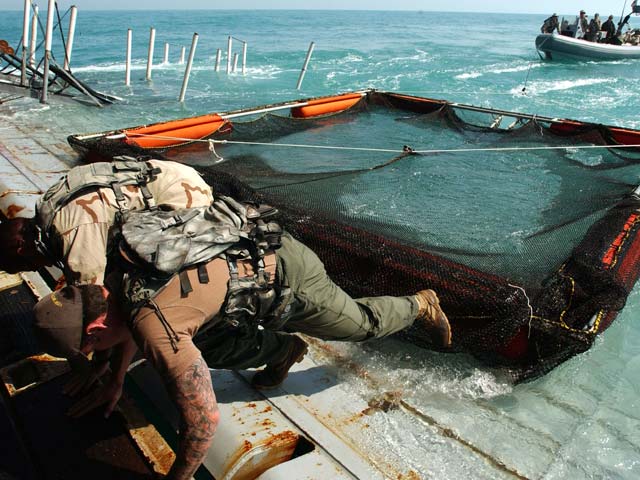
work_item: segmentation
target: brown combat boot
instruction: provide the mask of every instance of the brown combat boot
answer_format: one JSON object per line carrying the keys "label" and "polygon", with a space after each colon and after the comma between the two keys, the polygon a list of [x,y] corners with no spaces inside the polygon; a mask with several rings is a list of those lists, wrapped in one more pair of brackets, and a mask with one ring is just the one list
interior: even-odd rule
{"label": "brown combat boot", "polygon": [[278,387],[286,378],[289,370],[293,364],[301,362],[308,350],[308,345],[304,340],[296,335],[292,335],[292,341],[288,344],[287,349],[283,359],[273,364],[268,363],[264,369],[256,372],[251,381],[251,385],[257,389],[270,389]]}
{"label": "brown combat boot", "polygon": [[428,289],[417,292],[415,296],[419,309],[416,320],[422,322],[423,327],[425,328],[434,344],[443,348],[448,348],[451,344],[451,328],[448,320],[444,312],[440,307],[439,300],[436,293],[432,290]]}

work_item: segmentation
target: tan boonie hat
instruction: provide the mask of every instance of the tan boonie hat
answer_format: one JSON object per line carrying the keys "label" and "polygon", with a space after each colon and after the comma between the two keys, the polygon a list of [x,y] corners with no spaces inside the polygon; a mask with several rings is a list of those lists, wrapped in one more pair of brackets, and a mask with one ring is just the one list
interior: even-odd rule
{"label": "tan boonie hat", "polygon": [[67,358],[77,353],[81,345],[83,329],[83,302],[80,289],[74,286],[67,286],[45,297],[34,306],[34,328],[36,337],[42,350],[52,355]]}

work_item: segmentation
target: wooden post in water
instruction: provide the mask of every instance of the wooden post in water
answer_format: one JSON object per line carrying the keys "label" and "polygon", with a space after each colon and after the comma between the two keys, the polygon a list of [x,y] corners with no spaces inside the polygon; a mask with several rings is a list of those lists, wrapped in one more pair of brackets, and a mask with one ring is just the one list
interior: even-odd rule
{"label": "wooden post in water", "polygon": [[232,42],[232,38],[230,35],[228,38],[227,58],[227,64],[226,73],[229,74],[231,70],[231,62]]}
{"label": "wooden post in water", "polygon": [[242,75],[245,75],[246,71],[246,66],[247,46],[247,42],[243,42],[242,59]]}
{"label": "wooden post in water", "polygon": [[32,68],[35,67],[35,63],[37,44],[38,18],[39,12],[39,8],[36,4],[34,7],[31,25],[30,53],[29,56],[29,64]]}
{"label": "wooden post in water", "polygon": [[71,57],[74,39],[76,23],[77,15],[77,8],[74,4],[70,9],[70,17],[68,35],[63,69],[69,71]]}
{"label": "wooden post in water", "polygon": [[222,49],[218,48],[216,54],[215,67],[215,71],[218,72],[219,70],[220,63],[221,57],[221,50]]}
{"label": "wooden post in water", "polygon": [[306,57],[305,61],[300,74],[297,84],[296,89],[299,90],[301,86],[304,77],[315,45],[316,44],[312,41],[310,44]]}
{"label": "wooden post in water", "polygon": [[132,37],[132,30],[130,27],[127,32],[126,58],[125,63],[125,85],[130,86],[131,61]]}
{"label": "wooden post in water", "polygon": [[44,64],[42,84],[42,89],[40,103],[47,103],[48,87],[49,65],[51,55],[52,37],[55,7],[55,0],[48,0],[48,5],[46,29],[45,40]]}
{"label": "wooden post in water", "polygon": [[184,76],[181,90],[179,98],[179,102],[183,102],[185,97],[186,91],[188,84],[192,65],[198,40],[198,34],[194,33],[187,63]]}
{"label": "wooden post in water", "polygon": [[29,45],[29,25],[31,5],[31,0],[24,0],[23,25],[22,50],[21,73],[21,85],[26,87],[27,83],[26,71],[27,63],[27,58],[28,54],[27,50]]}
{"label": "wooden post in water", "polygon": [[151,80],[152,67],[153,63],[153,59],[155,39],[155,32],[156,34],[155,28],[151,27],[150,30],[150,35],[148,51],[148,59],[146,71],[146,80],[149,81]]}
{"label": "wooden post in water", "polygon": [[186,49],[183,45],[181,48],[181,52],[180,57],[179,64],[184,64],[185,52]]}
{"label": "wooden post in water", "polygon": [[168,63],[169,53],[169,43],[167,42],[165,42],[164,48],[164,52],[163,63],[166,64]]}

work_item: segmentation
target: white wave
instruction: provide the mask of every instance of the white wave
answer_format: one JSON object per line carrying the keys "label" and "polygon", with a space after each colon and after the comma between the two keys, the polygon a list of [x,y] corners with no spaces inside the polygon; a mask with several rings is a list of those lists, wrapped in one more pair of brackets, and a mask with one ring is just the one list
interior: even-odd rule
{"label": "white wave", "polygon": [[427,51],[416,49],[417,53],[413,55],[403,56],[398,56],[393,58],[389,63],[395,64],[398,63],[404,63],[408,61],[416,62],[414,61],[423,62],[431,60],[431,55]]}
{"label": "white wave", "polygon": [[[89,65],[77,67],[72,65],[72,73],[90,72],[88,73],[97,72],[117,72],[125,70],[125,61],[120,62],[112,62],[100,64]],[[146,60],[138,59],[140,60],[132,60],[131,65],[131,70],[139,70],[146,69]],[[152,67],[157,68],[165,67],[170,64],[154,64]]]}
{"label": "white wave", "polygon": [[[553,91],[561,91],[566,90],[599,84],[611,83],[615,83],[619,80],[608,78],[584,78],[586,79],[570,80],[565,80],[549,82],[533,82],[527,87],[527,91],[531,94],[542,94]],[[520,93],[520,87],[515,88],[510,90],[510,93],[515,94]]]}
{"label": "white wave", "polygon": [[342,65],[362,62],[365,60],[362,56],[352,53],[347,53],[344,57],[338,58],[333,60],[328,63],[334,65]]}
{"label": "white wave", "polygon": [[465,73],[458,75],[457,74],[454,78],[462,80],[473,78],[477,78],[483,75],[481,72],[467,72],[469,73]]}
{"label": "white wave", "polygon": [[523,65],[512,67],[499,68],[489,71],[489,73],[499,74],[506,73],[512,73],[517,72],[528,71],[531,67],[531,69],[535,68],[539,68],[543,66],[542,64],[532,64],[530,65]]}
{"label": "white wave", "polygon": [[[73,67],[73,73],[86,73],[125,72],[125,63],[111,63],[105,64],[92,65],[81,67]],[[272,78],[281,73],[282,69],[272,65],[267,66],[247,67],[245,75],[258,78]],[[160,63],[153,65],[153,71],[159,71],[163,70],[167,71],[176,70],[182,72],[187,64],[171,63]],[[198,64],[193,67],[192,71],[213,71],[215,66],[215,59],[210,62],[205,64]],[[131,64],[131,71],[140,71],[146,69],[146,61],[140,61]],[[242,75],[241,66],[238,66],[236,72],[231,75]],[[225,66],[221,65],[219,73],[225,73]]]}

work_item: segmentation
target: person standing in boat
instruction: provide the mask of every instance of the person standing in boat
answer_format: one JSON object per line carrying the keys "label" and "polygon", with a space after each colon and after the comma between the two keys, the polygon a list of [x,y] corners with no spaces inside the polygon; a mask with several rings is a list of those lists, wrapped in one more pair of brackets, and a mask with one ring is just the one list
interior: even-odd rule
{"label": "person standing in boat", "polygon": [[585,40],[594,42],[598,40],[599,33],[601,29],[601,21],[599,15],[599,13],[595,13],[594,18],[590,21],[587,33],[585,36]]}
{"label": "person standing in boat", "polygon": [[543,24],[541,28],[541,33],[551,34],[555,31],[560,32],[560,27],[557,14],[556,13],[544,20]]}
{"label": "person standing in boat", "polygon": [[579,15],[575,20],[573,27],[574,37],[577,38],[583,39],[588,30],[589,25],[588,18],[584,10],[580,10]]}
{"label": "person standing in boat", "polygon": [[607,20],[601,25],[601,30],[605,32],[605,38],[601,40],[605,43],[610,43],[614,37],[616,33],[616,26],[614,22],[614,15],[609,15]]}

